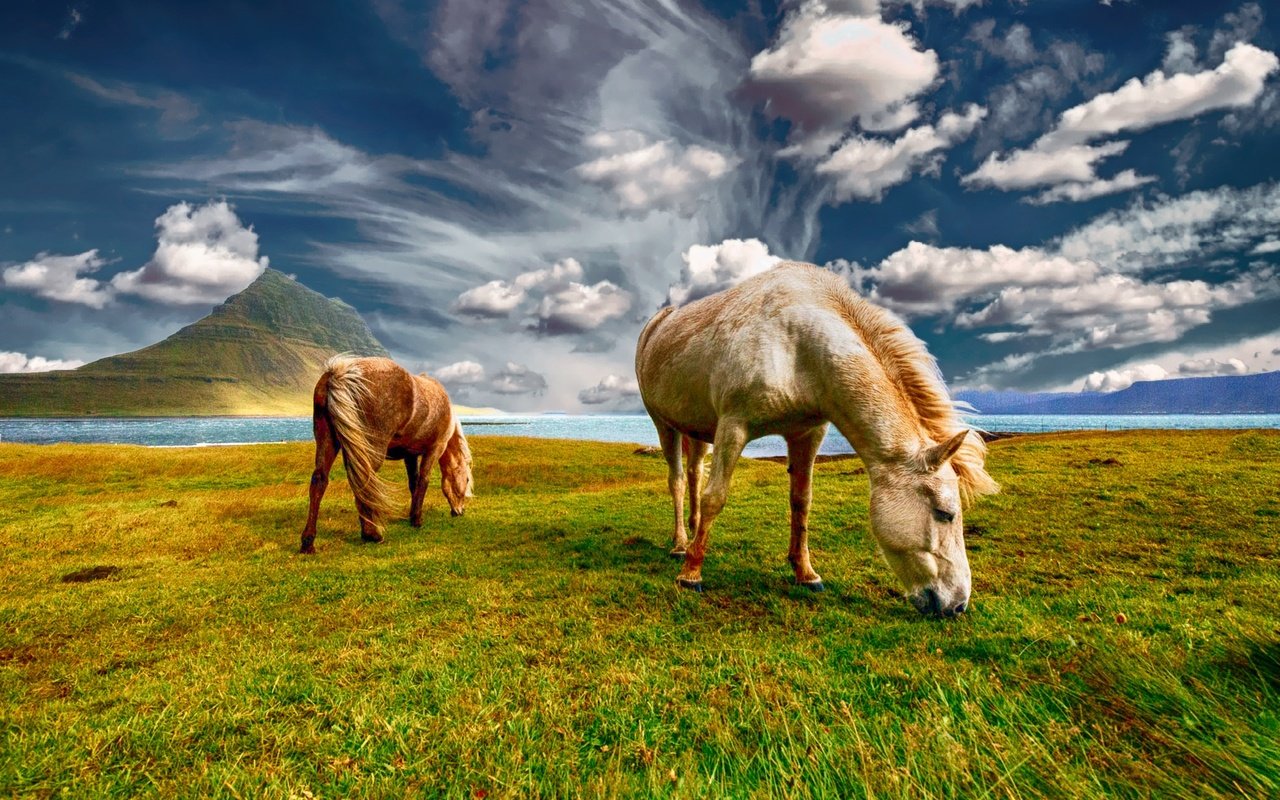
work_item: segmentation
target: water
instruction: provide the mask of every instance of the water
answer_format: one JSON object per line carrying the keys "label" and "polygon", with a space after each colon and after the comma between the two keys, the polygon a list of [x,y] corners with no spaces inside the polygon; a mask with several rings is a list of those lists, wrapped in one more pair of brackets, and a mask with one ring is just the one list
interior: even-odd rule
{"label": "water", "polygon": [[[311,440],[310,418],[179,417],[116,419],[94,418],[0,418],[0,441],[38,443],[70,442],[135,444],[151,446],[201,446]],[[993,432],[1039,432],[1081,430],[1280,428],[1280,415],[974,415],[966,418],[975,426]],[[495,435],[572,439],[658,445],[652,422],[644,415],[515,415],[507,416],[462,417],[468,437]],[[757,457],[785,455],[785,445],[779,437],[768,437],[749,443],[744,455]],[[821,452],[827,454],[851,453],[853,448],[833,429],[824,441]]]}

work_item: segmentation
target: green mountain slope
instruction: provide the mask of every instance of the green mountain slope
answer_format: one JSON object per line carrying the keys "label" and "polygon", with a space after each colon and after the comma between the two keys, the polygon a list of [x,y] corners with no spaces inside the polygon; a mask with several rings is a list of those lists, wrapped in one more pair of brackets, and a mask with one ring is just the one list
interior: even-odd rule
{"label": "green mountain slope", "polygon": [[387,355],[353,307],[310,290],[275,270],[267,269],[254,283],[216,308],[206,317],[155,344],[133,352],[105,358],[71,371],[0,376],[0,416],[309,415],[311,392],[325,360],[335,353],[350,352],[366,355]]}

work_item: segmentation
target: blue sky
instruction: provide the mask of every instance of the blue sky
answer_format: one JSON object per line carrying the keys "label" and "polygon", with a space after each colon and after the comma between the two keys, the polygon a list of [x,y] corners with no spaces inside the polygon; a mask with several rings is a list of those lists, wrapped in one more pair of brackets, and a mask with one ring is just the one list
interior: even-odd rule
{"label": "blue sky", "polygon": [[269,265],[356,306],[400,362],[441,375],[459,402],[512,409],[619,410],[637,406],[631,355],[642,322],[664,302],[687,302],[766,269],[779,258],[811,261],[843,273],[855,289],[901,314],[930,345],[952,386],[1115,390],[1139,379],[1280,370],[1280,24],[1261,4],[1071,0],[838,0],[798,2],[377,0],[367,3],[5,3],[0,17],[0,341],[0,371],[62,368],[148,344],[199,318]]}

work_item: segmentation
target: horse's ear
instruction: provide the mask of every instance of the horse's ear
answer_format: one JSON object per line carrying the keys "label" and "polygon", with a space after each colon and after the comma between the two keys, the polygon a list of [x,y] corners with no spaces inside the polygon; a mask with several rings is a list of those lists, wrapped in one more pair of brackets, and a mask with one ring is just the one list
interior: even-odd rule
{"label": "horse's ear", "polygon": [[923,459],[925,470],[930,473],[935,472],[953,456],[964,443],[970,433],[967,429],[958,433],[947,441],[929,448],[923,455]]}

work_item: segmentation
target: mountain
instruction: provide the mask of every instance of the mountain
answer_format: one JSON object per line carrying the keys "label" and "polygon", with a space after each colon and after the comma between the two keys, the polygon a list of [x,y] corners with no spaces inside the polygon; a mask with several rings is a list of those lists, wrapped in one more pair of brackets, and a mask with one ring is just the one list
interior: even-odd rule
{"label": "mountain", "polygon": [[1065,397],[1074,397],[1077,393],[1041,393],[1006,390],[991,391],[983,390],[964,390],[956,394],[955,399],[968,403],[983,413],[994,414],[1012,414],[1021,413],[1021,409],[1034,404]]}
{"label": "mountain", "polygon": [[337,299],[330,299],[269,268],[249,287],[225,301],[208,315],[162,341],[136,351],[109,357],[70,371],[0,375],[0,416],[310,415],[312,391],[326,359],[341,351],[373,356],[387,354],[354,308]]}
{"label": "mountain", "polygon": [[961,391],[955,399],[967,402],[984,413],[1001,414],[1215,414],[1280,413],[1280,371],[1240,376],[1221,376],[1137,382],[1124,390],[1108,393],[1087,392],[1071,393],[1040,393]]}

